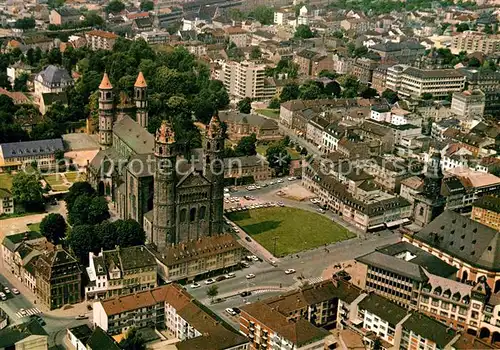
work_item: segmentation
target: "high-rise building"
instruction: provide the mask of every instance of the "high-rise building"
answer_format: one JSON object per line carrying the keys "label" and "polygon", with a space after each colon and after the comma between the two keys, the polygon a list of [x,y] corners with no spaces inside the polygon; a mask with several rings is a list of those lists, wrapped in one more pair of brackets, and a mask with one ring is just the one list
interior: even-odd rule
{"label": "high-rise building", "polygon": [[468,53],[480,52],[487,55],[495,53],[500,51],[500,35],[491,35],[479,32],[470,32],[468,31],[455,36],[453,38],[451,49],[457,52],[464,51]]}
{"label": "high-rise building", "polygon": [[239,98],[264,99],[272,98],[276,92],[276,86],[269,83],[265,74],[266,65],[250,61],[237,62],[231,61],[230,62],[224,63],[222,67],[222,74],[221,79],[223,82],[229,95]]}

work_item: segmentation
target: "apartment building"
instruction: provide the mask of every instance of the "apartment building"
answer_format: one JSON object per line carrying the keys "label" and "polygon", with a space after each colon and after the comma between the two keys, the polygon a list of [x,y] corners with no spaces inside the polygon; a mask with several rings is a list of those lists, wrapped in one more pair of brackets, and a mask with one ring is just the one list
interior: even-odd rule
{"label": "apartment building", "polygon": [[67,70],[61,67],[50,65],[36,75],[34,81],[34,86],[35,94],[39,99],[45,93],[60,93],[64,92],[72,86],[74,85],[74,81]]}
{"label": "apartment building", "polygon": [[385,190],[391,193],[400,193],[401,183],[404,179],[412,176],[421,174],[423,170],[423,164],[417,161],[413,162],[405,161],[404,159],[388,156],[385,157],[377,156],[372,158],[367,162],[363,162],[364,168],[363,166],[364,171],[373,176],[375,182]]}
{"label": "apartment building", "polygon": [[155,257],[143,245],[123,248],[118,247],[113,250],[102,251],[99,254],[89,253],[89,265],[86,269],[89,279],[89,283],[85,288],[85,299],[100,298],[108,298],[112,296],[132,293],[147,289],[155,288],[157,285],[157,266]]}
{"label": "apartment building", "polygon": [[225,166],[224,171],[224,177],[227,184],[236,185],[257,181],[264,181],[270,179],[272,175],[272,170],[269,166],[269,163],[265,157],[259,154],[252,156],[245,156],[234,158],[225,158],[224,161]]}
{"label": "apartment building", "polygon": [[473,203],[472,208],[471,219],[496,230],[500,230],[500,198],[496,196],[487,195],[483,196]]}
{"label": "apartment building", "polygon": [[454,36],[451,45],[451,50],[458,53],[458,52],[465,51],[468,53],[480,52],[486,55],[493,54],[500,51],[500,35],[493,35],[487,34],[480,32],[474,32],[468,31]]}
{"label": "apartment building", "polygon": [[442,97],[446,96],[450,93],[459,92],[463,90],[465,85],[465,75],[458,70],[448,69],[424,70],[412,67],[401,65],[398,65],[388,68],[387,73],[386,88],[396,91],[401,95],[408,97],[421,98],[423,94],[431,94],[435,97]]}
{"label": "apartment building", "polygon": [[74,23],[79,22],[82,16],[79,10],[75,8],[65,6],[57,9],[52,9],[49,15],[50,24],[57,25],[62,25]]}
{"label": "apartment building", "polygon": [[115,42],[118,37],[115,33],[99,30],[94,30],[85,33],[85,38],[87,42],[87,47],[94,51],[99,50],[112,50]]}
{"label": "apartment building", "polygon": [[14,170],[21,169],[35,162],[36,162],[39,169],[51,169],[55,164],[55,152],[64,150],[62,139],[50,139],[46,140],[7,143],[0,144],[0,168],[7,170]]}
{"label": "apartment building", "polygon": [[394,42],[388,41],[389,42],[381,43],[377,44],[370,47],[370,51],[378,53],[383,61],[390,61],[402,63],[412,62],[418,60],[425,52],[425,48],[417,42],[409,41],[398,42]]}
{"label": "apartment building", "polygon": [[237,47],[246,47],[249,45],[249,41],[250,39],[248,34],[246,30],[245,30],[240,27],[230,27],[225,29],[225,32],[228,37],[230,42],[234,43]]}
{"label": "apartment building", "polygon": [[93,325],[101,328],[110,335],[124,334],[132,327],[138,329],[148,327],[166,329],[174,334],[178,341],[174,345],[176,349],[181,350],[200,349],[204,348],[222,350],[248,350],[249,340],[243,336],[237,333],[229,326],[217,320],[205,311],[205,307],[201,307],[198,301],[185,291],[179,284],[171,284],[125,296],[118,296],[93,303]]}
{"label": "apartment building", "polygon": [[274,20],[273,22],[278,25],[288,25],[289,23],[289,19],[295,17],[295,10],[292,8],[282,8],[274,11]]}
{"label": "apartment building", "polygon": [[488,70],[466,69],[462,69],[461,71],[466,76],[466,80],[468,84],[468,91],[481,90],[485,95],[485,108],[484,113],[487,115],[494,115],[500,112],[500,72],[496,71]]}
{"label": "apartment building", "polygon": [[14,201],[13,196],[11,192],[5,189],[0,189],[0,215],[9,214],[13,214],[14,212]]}
{"label": "apartment building", "polygon": [[227,62],[222,65],[221,79],[229,95],[238,98],[249,98],[258,100],[261,99],[269,99],[275,96],[276,90],[276,86],[269,81],[265,74],[266,65],[251,61],[236,62],[232,61],[231,62]]}
{"label": "apartment building", "polygon": [[485,94],[480,90],[470,91],[456,92],[452,94],[451,112],[456,115],[460,117],[481,117],[484,115],[485,105]]}

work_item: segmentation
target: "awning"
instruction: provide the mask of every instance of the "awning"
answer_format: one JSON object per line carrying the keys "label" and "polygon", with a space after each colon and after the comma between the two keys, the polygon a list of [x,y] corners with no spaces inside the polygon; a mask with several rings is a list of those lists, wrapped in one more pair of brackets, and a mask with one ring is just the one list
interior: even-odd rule
{"label": "awning", "polygon": [[380,224],[376,225],[368,227],[368,230],[372,230],[384,227],[386,225],[384,224]]}
{"label": "awning", "polygon": [[385,225],[388,227],[392,227],[400,225],[406,223],[410,222],[411,221],[407,218],[404,218],[402,219],[390,222],[387,222]]}

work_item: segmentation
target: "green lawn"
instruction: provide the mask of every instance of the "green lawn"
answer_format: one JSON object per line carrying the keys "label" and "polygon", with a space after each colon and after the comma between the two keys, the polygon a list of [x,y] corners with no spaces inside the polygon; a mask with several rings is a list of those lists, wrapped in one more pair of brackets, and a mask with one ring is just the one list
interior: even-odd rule
{"label": "green lawn", "polygon": [[51,187],[52,191],[57,192],[67,191],[69,188],[69,186],[65,185],[51,185]]}
{"label": "green lawn", "polygon": [[66,178],[69,182],[84,181],[85,181],[85,173],[73,172],[67,172],[69,173],[65,173]]}
{"label": "green lawn", "polygon": [[2,188],[6,189],[10,191],[12,187],[12,183],[13,177],[12,175],[7,173],[2,173],[4,174],[0,174],[0,188]]}
{"label": "green lawn", "polygon": [[274,254],[274,239],[276,236],[276,256],[282,256],[333,243],[355,237],[356,235],[324,216],[316,213],[295,208],[285,207],[270,207],[226,214],[228,218],[237,224],[270,252]]}
{"label": "green lawn", "polygon": [[52,175],[48,175],[44,176],[44,180],[52,187],[55,185],[62,185],[64,182],[62,175],[56,174],[50,174]]}
{"label": "green lawn", "polygon": [[[295,150],[294,148],[288,147],[287,150],[290,155],[292,160],[302,159],[300,153]],[[266,155],[267,147],[268,149],[269,145],[259,144],[257,144],[256,149],[257,153],[258,153],[264,156]]]}
{"label": "green lawn", "polygon": [[30,230],[31,231],[40,232],[40,223],[35,223],[33,224],[29,224],[28,227]]}
{"label": "green lawn", "polygon": [[256,112],[273,119],[279,119],[280,113],[279,109],[257,109]]}

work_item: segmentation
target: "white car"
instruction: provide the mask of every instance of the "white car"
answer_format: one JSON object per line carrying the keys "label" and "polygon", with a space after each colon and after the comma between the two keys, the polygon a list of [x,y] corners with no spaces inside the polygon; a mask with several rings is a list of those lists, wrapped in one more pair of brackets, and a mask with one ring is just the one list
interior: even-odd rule
{"label": "white car", "polygon": [[296,180],[296,177],[290,177],[289,176],[288,181],[292,181]]}
{"label": "white car", "polygon": [[12,288],[12,293],[16,295],[19,295],[20,293],[18,289],[14,288]]}
{"label": "white car", "polygon": [[259,260],[259,258],[257,256],[253,255],[252,258],[253,261],[258,262]]}
{"label": "white car", "polygon": [[292,274],[296,272],[296,270],[294,269],[287,269],[286,271],[285,269],[285,274]]}
{"label": "white car", "polygon": [[8,287],[4,287],[4,290],[5,294],[10,294],[10,289]]}
{"label": "white car", "polygon": [[269,182],[269,185],[274,185],[275,183],[276,182],[273,181]]}
{"label": "white car", "polygon": [[312,198],[311,197],[310,202],[314,204],[318,203],[318,199],[314,198]]}
{"label": "white car", "polygon": [[2,292],[0,292],[0,299],[4,301],[8,299],[7,298],[6,295]]}
{"label": "white car", "polygon": [[227,308],[226,307],[225,312],[232,316],[236,316],[238,314],[231,308]]}
{"label": "white car", "polygon": [[207,285],[208,285],[212,284],[216,282],[214,279],[210,278],[206,280],[205,283]]}
{"label": "white car", "polygon": [[202,286],[198,283],[195,282],[193,283],[189,286],[193,289],[201,287]]}
{"label": "white car", "polygon": [[256,275],[251,273],[249,274],[247,274],[246,277],[248,279],[252,279],[256,277]]}
{"label": "white car", "polygon": [[227,274],[224,276],[228,279],[233,278],[237,277],[236,276],[234,272],[231,272]]}
{"label": "white car", "polygon": [[323,214],[325,213],[325,210],[320,208],[316,210],[318,211],[316,212]]}
{"label": "white car", "polygon": [[278,183],[283,183],[283,180],[282,179],[278,179],[277,182]]}

